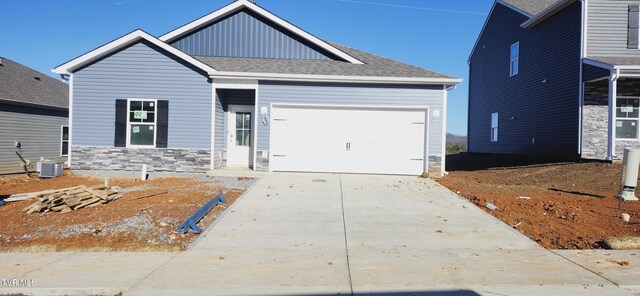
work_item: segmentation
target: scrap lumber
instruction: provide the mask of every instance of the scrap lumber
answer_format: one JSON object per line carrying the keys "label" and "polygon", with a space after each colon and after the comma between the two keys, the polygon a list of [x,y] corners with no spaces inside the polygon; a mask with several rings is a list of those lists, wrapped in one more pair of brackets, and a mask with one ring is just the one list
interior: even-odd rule
{"label": "scrap lumber", "polygon": [[45,213],[51,211],[63,213],[67,213],[76,210],[87,207],[93,207],[108,203],[123,197],[118,191],[101,185],[87,186],[81,185],[79,186],[56,190],[49,190],[24,194],[16,198],[16,200],[33,199],[37,199],[36,202],[24,208],[22,211],[28,214],[36,212],[41,212]]}

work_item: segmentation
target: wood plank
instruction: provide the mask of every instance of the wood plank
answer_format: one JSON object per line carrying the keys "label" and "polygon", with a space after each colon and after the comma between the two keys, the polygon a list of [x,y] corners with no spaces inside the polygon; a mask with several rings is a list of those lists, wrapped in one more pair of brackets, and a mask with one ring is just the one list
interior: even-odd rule
{"label": "wood plank", "polygon": [[101,192],[97,190],[95,190],[83,185],[81,185],[80,188],[90,193],[91,193],[96,196],[101,198],[102,199],[107,199],[108,197],[108,195]]}

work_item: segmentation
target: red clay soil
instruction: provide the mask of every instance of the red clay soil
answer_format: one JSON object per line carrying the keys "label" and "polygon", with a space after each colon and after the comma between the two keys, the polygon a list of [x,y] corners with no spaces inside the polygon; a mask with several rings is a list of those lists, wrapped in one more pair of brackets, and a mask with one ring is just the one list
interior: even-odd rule
{"label": "red clay soil", "polygon": [[[523,233],[546,248],[553,249],[595,249],[604,248],[602,240],[607,237],[640,236],[640,202],[627,202],[622,205],[622,212],[632,215],[630,223],[626,223],[618,217],[617,200],[613,197],[619,189],[621,165],[598,162],[535,163],[530,161],[512,166],[514,160],[490,156],[454,155],[446,159],[451,162],[449,175],[441,179],[439,183],[469,200],[482,209]],[[490,202],[499,208],[493,212],[485,207]],[[521,196],[531,197],[529,200],[517,199]]]}
{"label": "red clay soil", "polygon": [[[229,201],[229,205],[216,207],[198,224],[203,230],[214,221],[216,216],[235,201],[242,194],[241,190],[229,190],[213,180],[200,181],[195,179],[171,177],[144,181],[121,178],[112,178],[109,185],[123,188],[126,192],[121,199],[92,208],[84,208],[64,214],[55,212],[26,214],[21,210],[33,203],[33,200],[8,203],[0,208],[0,251],[125,251],[169,251],[182,250],[199,235],[191,233],[185,234],[175,233],[176,228],[187,218],[218,193],[223,191],[225,198]],[[104,184],[102,179],[66,175],[53,179],[40,179],[23,176],[0,178],[0,196],[13,194],[65,188],[81,185],[90,185]],[[138,199],[155,193],[162,193],[154,196]]]}

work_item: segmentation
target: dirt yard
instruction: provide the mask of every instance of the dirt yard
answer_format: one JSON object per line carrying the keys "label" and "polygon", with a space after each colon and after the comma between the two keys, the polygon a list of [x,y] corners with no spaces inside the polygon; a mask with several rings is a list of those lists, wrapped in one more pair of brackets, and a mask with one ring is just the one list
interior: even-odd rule
{"label": "dirt yard", "polygon": [[[33,200],[12,202],[0,207],[0,252],[22,251],[171,251],[182,250],[199,236],[192,233],[185,234],[175,233],[177,227],[209,200],[222,191],[229,202],[228,206],[217,206],[198,224],[203,230],[215,220],[217,216],[236,200],[255,180],[244,178],[181,178],[173,177],[143,181],[124,178],[111,178],[108,185],[121,187],[124,193],[123,198],[92,208],[83,208],[64,214],[56,212],[25,214],[22,209],[33,203]],[[0,196],[85,185],[90,186],[104,183],[103,179],[73,176],[66,173],[63,177],[52,179],[29,178],[25,176],[11,177],[0,177]],[[137,199],[154,194],[158,195]]]}
{"label": "dirt yard", "polygon": [[[551,163],[539,160],[459,154],[448,157],[447,168],[449,175],[439,180],[441,184],[469,200],[482,209],[549,249],[595,249],[604,248],[602,241],[605,237],[632,236],[640,236],[640,202],[627,202],[622,205],[622,212],[631,215],[630,224],[617,217],[617,200],[613,197],[619,189],[621,165],[598,162],[569,162]],[[485,206],[491,202],[499,209],[492,211]],[[518,199],[522,196],[531,199]]]}

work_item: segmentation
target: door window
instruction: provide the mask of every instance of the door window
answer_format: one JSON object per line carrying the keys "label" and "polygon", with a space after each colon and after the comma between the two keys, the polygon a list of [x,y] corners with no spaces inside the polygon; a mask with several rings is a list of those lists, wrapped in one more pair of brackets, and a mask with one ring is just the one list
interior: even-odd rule
{"label": "door window", "polygon": [[251,112],[236,112],[236,146],[250,146],[251,132]]}

